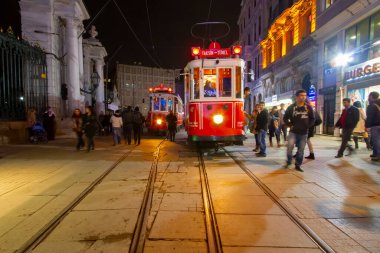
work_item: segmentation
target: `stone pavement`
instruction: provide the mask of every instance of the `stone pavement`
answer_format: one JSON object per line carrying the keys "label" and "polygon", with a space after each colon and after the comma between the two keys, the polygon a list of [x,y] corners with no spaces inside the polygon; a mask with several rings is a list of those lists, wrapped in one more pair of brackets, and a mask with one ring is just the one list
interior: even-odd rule
{"label": "stone pavement", "polygon": [[[0,202],[0,252],[13,252],[30,238],[96,178],[124,154],[132,150],[129,156],[112,172],[69,214],[34,252],[127,252],[129,247],[152,161],[152,152],[161,139],[145,139],[139,147],[123,145],[112,147],[112,137],[97,137],[96,150],[90,153],[74,151],[74,139],[62,138],[48,144],[0,146]],[[304,173],[281,169],[285,159],[285,148],[269,148],[267,158],[256,158],[252,151],[254,138],[250,135],[244,146],[231,146],[226,148],[236,156],[300,218],[337,252],[380,252],[380,163],[369,162],[368,153],[363,147],[354,155],[340,159],[334,159],[339,142],[335,137],[316,136],[313,140],[317,160],[305,162]],[[279,207],[272,202],[230,158],[220,152],[206,156],[206,164],[224,252],[320,252],[283,214]],[[182,140],[177,143],[165,142],[161,152],[152,208],[148,224],[148,237],[144,252],[207,252],[203,205],[196,153]]]}
{"label": "stone pavement", "polygon": [[[256,158],[252,151],[253,145],[253,139],[251,135],[244,146],[234,146],[226,148],[236,156],[268,187],[305,223],[314,231],[331,247],[337,252],[380,252],[380,163],[370,161],[369,152],[364,148],[365,144],[361,142],[361,147],[355,154],[339,159],[334,158],[340,143],[338,138],[322,136],[318,136],[312,139],[317,160],[305,161],[303,167],[305,172],[298,172],[293,169],[287,170],[280,168],[285,162],[286,147],[268,149],[268,156],[264,158]],[[220,202],[225,205],[232,205],[227,203]],[[248,210],[255,210],[251,206]],[[304,155],[309,155],[307,150]],[[273,212],[270,208],[267,212]]]}

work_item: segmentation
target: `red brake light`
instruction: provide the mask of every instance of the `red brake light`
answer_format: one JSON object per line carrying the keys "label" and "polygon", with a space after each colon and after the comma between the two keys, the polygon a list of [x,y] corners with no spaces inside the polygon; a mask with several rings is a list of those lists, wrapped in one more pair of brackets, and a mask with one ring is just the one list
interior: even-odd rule
{"label": "red brake light", "polygon": [[241,46],[233,46],[233,54],[238,55],[240,55],[242,51],[242,50]]}
{"label": "red brake light", "polygon": [[199,56],[200,52],[200,47],[192,47],[191,53],[192,51],[192,56]]}

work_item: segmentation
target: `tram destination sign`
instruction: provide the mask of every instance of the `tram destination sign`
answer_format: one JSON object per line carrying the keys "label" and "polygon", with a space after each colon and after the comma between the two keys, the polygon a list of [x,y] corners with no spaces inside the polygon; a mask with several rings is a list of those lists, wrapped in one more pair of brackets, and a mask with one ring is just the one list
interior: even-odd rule
{"label": "tram destination sign", "polygon": [[227,57],[229,57],[231,56],[231,49],[227,48],[228,49],[202,49],[201,52],[201,56],[207,58]]}

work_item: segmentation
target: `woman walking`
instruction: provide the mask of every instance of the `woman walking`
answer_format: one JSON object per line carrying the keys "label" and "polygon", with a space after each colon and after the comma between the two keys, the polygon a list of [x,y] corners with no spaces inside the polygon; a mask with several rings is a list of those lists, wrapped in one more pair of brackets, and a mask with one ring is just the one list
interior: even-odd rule
{"label": "woman walking", "polygon": [[90,150],[90,149],[94,150],[94,138],[96,131],[97,125],[101,127],[101,126],[97,119],[95,113],[94,115],[93,108],[90,106],[86,106],[85,109],[85,113],[83,117],[83,127],[82,127],[87,138],[87,152],[91,151]]}
{"label": "woman walking", "polygon": [[72,115],[73,129],[77,137],[77,139],[76,150],[79,151],[81,147],[82,148],[83,148],[85,144],[83,139],[82,124],[82,114],[79,108],[76,108],[73,113]]}
{"label": "woman walking", "polygon": [[110,122],[112,126],[114,146],[121,143],[121,134],[123,123],[121,115],[119,110],[117,110],[111,117]]}
{"label": "woman walking", "polygon": [[360,101],[355,101],[352,105],[359,109],[359,120],[353,132],[353,138],[355,145],[355,149],[357,149],[359,148],[358,143],[359,137],[363,137],[364,140],[366,144],[367,149],[370,150],[370,144],[368,136],[368,134],[366,131],[365,126],[366,114],[364,110]]}

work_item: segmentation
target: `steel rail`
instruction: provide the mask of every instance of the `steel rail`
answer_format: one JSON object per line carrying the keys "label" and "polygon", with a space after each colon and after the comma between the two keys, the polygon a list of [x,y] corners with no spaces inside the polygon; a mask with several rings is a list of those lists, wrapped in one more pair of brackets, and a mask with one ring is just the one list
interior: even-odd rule
{"label": "steel rail", "polygon": [[63,209],[48,223],[44,226],[31,238],[19,248],[16,252],[17,253],[25,252],[29,252],[36,248],[58,225],[86,196],[100,183],[101,183],[104,178],[118,166],[121,162],[127,158],[134,149],[131,149],[122,156],[107,169],[87,187],[72,201]]}
{"label": "steel rail", "polygon": [[209,253],[222,253],[223,251],[222,244],[221,240],[216,216],[212,201],[211,191],[209,186],[207,173],[206,168],[204,161],[202,149],[198,145],[198,151],[199,169],[201,182],[202,194],[203,201],[205,213],[205,221],[207,238],[208,250]]}
{"label": "steel rail", "polygon": [[166,139],[163,139],[157,147],[153,155],[154,159],[151,168],[146,189],[141,207],[139,213],[129,250],[129,252],[134,253],[139,252],[139,253],[144,251],[144,247],[146,239],[146,235],[147,231],[146,229],[152,203],[153,196],[154,192],[154,184],[156,180],[159,158],[160,149],[162,144],[164,143]]}
{"label": "steel rail", "polygon": [[284,212],[311,240],[318,246],[321,251],[328,253],[335,253],[335,251],[325,242],[308,226],[292,212],[280,198],[268,187],[250,170],[249,170],[247,166],[229,151],[224,148],[222,148],[234,161],[258,186],[263,190],[266,195],[272,199]]}

